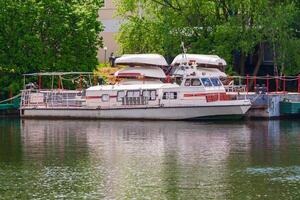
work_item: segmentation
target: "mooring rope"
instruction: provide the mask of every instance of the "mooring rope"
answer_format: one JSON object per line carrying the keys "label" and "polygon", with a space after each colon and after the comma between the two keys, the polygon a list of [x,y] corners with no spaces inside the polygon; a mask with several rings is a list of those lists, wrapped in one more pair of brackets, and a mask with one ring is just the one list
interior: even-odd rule
{"label": "mooring rope", "polygon": [[8,102],[13,100],[21,96],[21,93],[17,95],[8,99],[1,101],[0,100],[0,104]]}

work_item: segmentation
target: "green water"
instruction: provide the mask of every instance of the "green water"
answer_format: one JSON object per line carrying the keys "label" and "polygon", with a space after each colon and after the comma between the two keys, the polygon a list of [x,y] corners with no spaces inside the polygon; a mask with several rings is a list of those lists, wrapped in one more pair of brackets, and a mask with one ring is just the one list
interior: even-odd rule
{"label": "green water", "polygon": [[3,119],[0,122],[0,199],[300,199],[300,121],[274,121],[228,122],[167,122],[103,121],[62,121]]}

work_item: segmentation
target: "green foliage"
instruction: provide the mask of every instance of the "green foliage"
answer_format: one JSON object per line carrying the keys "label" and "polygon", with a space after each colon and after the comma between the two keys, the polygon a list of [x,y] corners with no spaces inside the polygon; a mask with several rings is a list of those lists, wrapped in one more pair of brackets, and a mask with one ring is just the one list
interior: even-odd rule
{"label": "green foliage", "polygon": [[[0,0],[0,66],[3,66],[0,71],[6,74],[4,68],[15,71],[19,74],[31,72],[71,71],[91,71],[97,64],[97,60],[96,56],[98,47],[102,45],[102,38],[98,35],[103,29],[102,24],[97,20],[98,16],[98,11],[103,4],[103,0],[70,0],[66,1],[56,0]],[[12,87],[6,84],[13,84],[11,79],[0,77],[0,84],[5,81],[5,86]]]}
{"label": "green foliage", "polygon": [[[300,45],[295,45],[291,48],[291,43],[296,44],[300,37],[297,33],[299,26],[300,17],[299,12],[300,3],[292,0],[275,1],[267,0],[180,0],[117,0],[118,15],[126,21],[122,24],[118,38],[122,53],[146,53],[155,52],[163,54],[168,57],[172,57],[181,52],[180,46],[181,40],[185,43],[190,53],[217,54],[225,58],[231,68],[233,61],[233,52],[239,52],[239,55],[245,57],[256,52],[258,47],[261,48],[266,44],[272,46],[277,53],[274,59],[277,64],[286,66],[283,70],[288,73],[292,73],[299,72],[300,66],[298,61]],[[290,70],[291,67],[297,70]]]}

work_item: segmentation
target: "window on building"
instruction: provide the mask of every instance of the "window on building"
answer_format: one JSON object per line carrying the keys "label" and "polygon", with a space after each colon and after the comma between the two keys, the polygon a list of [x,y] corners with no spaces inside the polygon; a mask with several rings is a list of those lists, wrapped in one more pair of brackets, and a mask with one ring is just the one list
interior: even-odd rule
{"label": "window on building", "polygon": [[212,84],[209,78],[201,78],[201,80],[204,86],[207,87],[211,87],[212,85]]}

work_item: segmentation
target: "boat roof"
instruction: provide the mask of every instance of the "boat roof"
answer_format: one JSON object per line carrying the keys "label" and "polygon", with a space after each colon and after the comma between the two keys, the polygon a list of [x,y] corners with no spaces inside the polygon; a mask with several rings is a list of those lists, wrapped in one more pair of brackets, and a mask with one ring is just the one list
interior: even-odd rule
{"label": "boat roof", "polygon": [[195,62],[198,65],[209,65],[226,66],[227,64],[225,60],[216,55],[211,55],[193,54],[180,54],[176,56],[171,64],[172,66],[189,63]]}
{"label": "boat roof", "polygon": [[164,72],[161,68],[150,66],[138,66],[136,67],[128,67],[120,70],[114,73],[116,74],[113,74],[117,77],[123,78],[136,77],[142,76],[144,77],[159,78],[166,78],[166,76]]}
{"label": "boat roof", "polygon": [[125,54],[115,60],[115,64],[118,65],[141,66],[147,65],[150,66],[168,66],[168,64],[163,56],[158,54]]}
{"label": "boat roof", "polygon": [[106,90],[110,90],[114,91],[119,90],[136,90],[143,89],[143,90],[147,89],[151,89],[168,88],[178,88],[179,86],[180,85],[169,83],[151,83],[141,84],[135,83],[137,84],[128,85],[123,84],[107,85],[100,85],[91,87],[86,90],[87,91],[93,91]]}

